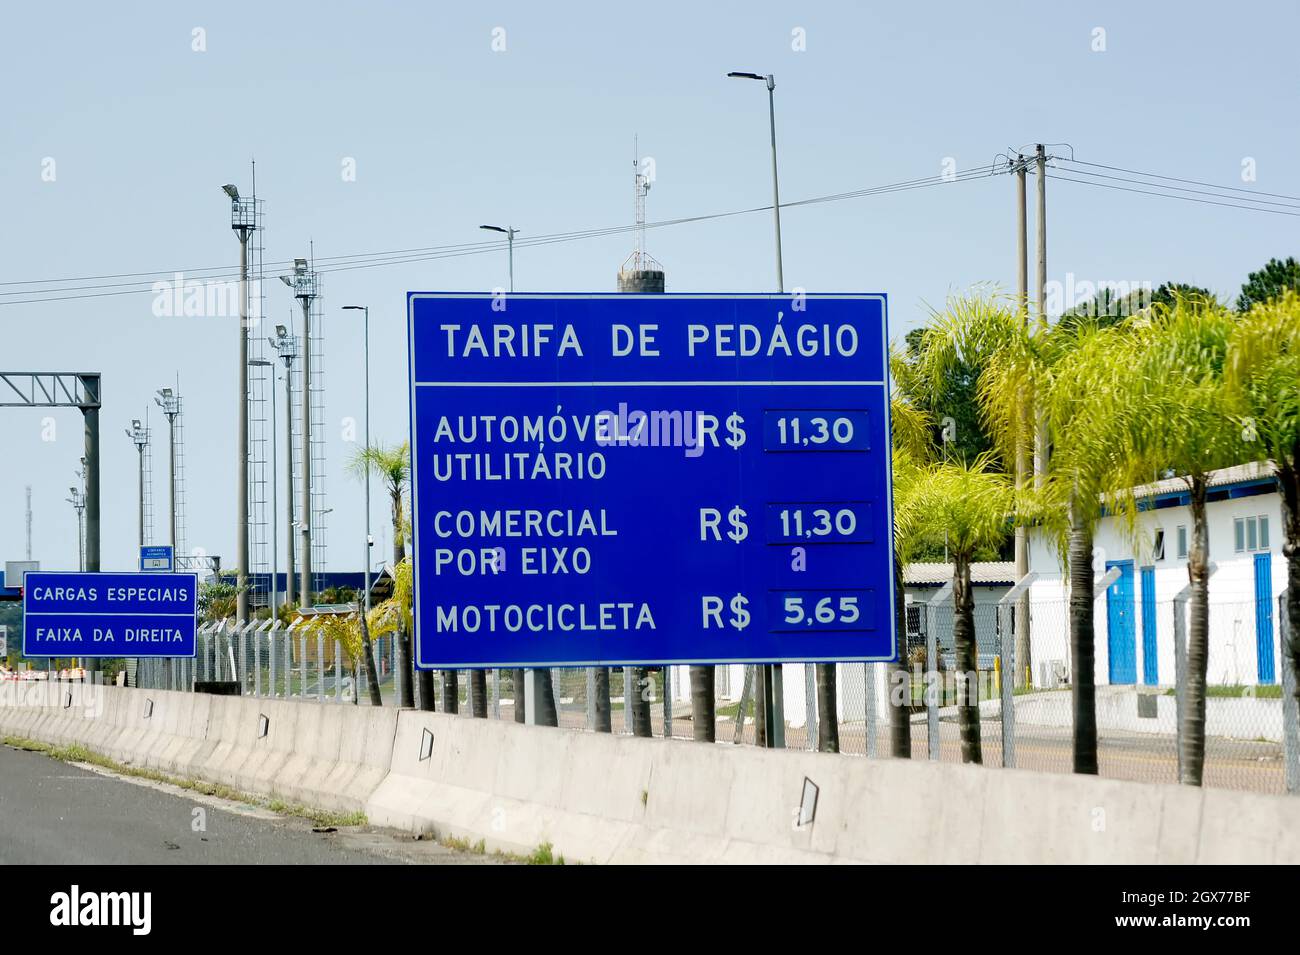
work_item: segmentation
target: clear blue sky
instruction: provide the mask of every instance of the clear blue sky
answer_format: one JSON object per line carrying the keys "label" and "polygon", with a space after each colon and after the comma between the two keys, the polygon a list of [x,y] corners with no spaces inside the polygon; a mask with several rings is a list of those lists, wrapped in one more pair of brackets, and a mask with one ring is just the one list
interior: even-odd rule
{"label": "clear blue sky", "polygon": [[[1200,4],[749,3],[421,3],[23,4],[6,10],[0,53],[6,98],[0,166],[2,282],[237,264],[223,182],[247,186],[253,156],[267,215],[267,259],[336,255],[478,241],[480,222],[512,223],[527,236],[631,222],[633,136],[656,165],[650,220],[761,206],[771,200],[763,87],[722,77],[730,69],[775,73],[783,201],[940,174],[949,156],[960,172],[1028,142],[1071,143],[1076,158],[1241,187],[1242,160],[1253,158],[1261,191],[1300,193],[1296,3]],[[187,398],[189,544],[233,554],[236,332],[230,319],[155,318],[149,293],[0,307],[3,367],[103,371],[103,567],[124,570],[135,564],[135,450],[122,431],[177,374]],[[786,286],[889,293],[895,337],[924,320],[929,306],[978,281],[1014,285],[1014,185],[1005,177],[787,210],[783,216]],[[1297,251],[1296,219],[1049,181],[1049,280],[1191,281],[1233,297],[1250,269]],[[362,527],[361,488],[343,472],[342,418],[362,416],[359,322],[342,304],[372,306],[373,424],[378,441],[400,441],[407,430],[403,299],[407,289],[486,289],[506,283],[504,252],[326,275],[328,475],[331,568],[357,569]],[[23,557],[23,486],[33,485],[36,557],[49,569],[76,567],[76,529],[66,498],[81,451],[79,414],[57,411],[55,441],[42,440],[42,411],[0,411],[0,559]],[[774,282],[770,215],[751,215],[651,231],[648,242],[673,291],[768,290]],[[516,251],[516,284],[522,290],[610,290],[632,238],[622,235]],[[157,443],[158,533],[165,513],[165,442]],[[270,318],[284,320],[290,300],[277,281],[269,291]],[[205,30],[206,52],[193,51],[193,29]],[[806,31],[806,50],[791,49],[794,29]],[[355,182],[340,175],[347,157],[356,160]],[[493,51],[494,28],[504,29],[506,51]],[[1105,29],[1105,51],[1094,51],[1096,27]],[[376,500],[373,521],[385,525],[385,504]]]}

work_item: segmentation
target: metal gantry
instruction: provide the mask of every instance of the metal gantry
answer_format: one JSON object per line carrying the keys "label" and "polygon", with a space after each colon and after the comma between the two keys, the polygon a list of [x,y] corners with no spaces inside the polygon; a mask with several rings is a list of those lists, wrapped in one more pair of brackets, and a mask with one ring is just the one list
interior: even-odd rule
{"label": "metal gantry", "polygon": [[82,412],[84,427],[84,460],[85,472],[84,505],[86,522],[84,570],[94,572],[100,571],[100,449],[99,420],[102,398],[100,372],[0,372],[0,407],[51,408],[76,408]]}

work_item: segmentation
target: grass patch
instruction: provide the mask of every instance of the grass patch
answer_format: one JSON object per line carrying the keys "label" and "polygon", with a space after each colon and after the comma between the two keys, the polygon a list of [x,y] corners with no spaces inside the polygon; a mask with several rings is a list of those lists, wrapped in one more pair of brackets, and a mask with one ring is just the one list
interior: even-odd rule
{"label": "grass patch", "polygon": [[553,851],[553,845],[548,842],[541,844],[523,860],[530,865],[565,865],[564,855],[554,856]]}
{"label": "grass patch", "polygon": [[[1245,698],[1252,697],[1260,699],[1282,699],[1282,689],[1280,685],[1274,684],[1267,685],[1207,685],[1205,689],[1206,698]],[[1175,690],[1171,688],[1165,691],[1164,696],[1175,696]]]}
{"label": "grass patch", "polygon": [[207,796],[266,809],[281,815],[307,819],[316,826],[341,828],[367,825],[368,820],[363,812],[343,813],[288,803],[276,798],[262,797],[242,792],[226,785],[193,778],[175,777],[157,770],[126,765],[94,752],[79,744],[60,745],[56,746],[24,738],[4,736],[3,744],[27,751],[42,753],[60,761],[93,765],[124,776],[170,785]]}

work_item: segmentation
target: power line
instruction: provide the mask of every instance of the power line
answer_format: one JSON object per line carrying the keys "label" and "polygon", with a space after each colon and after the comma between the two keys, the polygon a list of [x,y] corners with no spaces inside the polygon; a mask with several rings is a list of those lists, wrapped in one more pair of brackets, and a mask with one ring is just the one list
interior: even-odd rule
{"label": "power line", "polygon": [[1078,165],[1084,165],[1152,178],[1203,186],[1226,191],[1234,191],[1254,195],[1285,199],[1300,202],[1300,197],[1282,194],[1269,193],[1256,190],[1230,186],[1222,186],[1197,180],[1167,176],[1098,163],[1087,162],[1080,160],[1069,159],[1063,161]]}
{"label": "power line", "polygon": [[[1181,200],[1196,203],[1297,217],[1300,217],[1300,212],[1289,212],[1281,209],[1263,208],[1256,206],[1223,201],[1216,201],[1167,192],[1162,192],[1146,189],[1138,189],[1085,179],[1078,179],[1053,173],[1049,178],[1127,192]],[[1123,180],[1131,182],[1140,182],[1136,180]],[[1147,183],[1138,183],[1145,185],[1154,185]]]}
{"label": "power line", "polygon": [[[1066,171],[1079,175],[1141,185],[1163,190],[1209,196],[1219,199],[1251,202],[1259,205],[1274,206],[1300,210],[1300,200],[1293,202],[1280,202],[1267,199],[1247,199],[1242,196],[1229,195],[1222,191],[1195,189],[1179,186],[1166,185],[1162,183],[1150,183],[1142,180],[1124,176],[1117,176],[1083,170],[1068,169]],[[1233,187],[1221,187],[1227,191]]]}
{"label": "power line", "polygon": [[[0,306],[107,297],[151,291],[158,279],[179,274],[198,280],[235,280],[239,275],[228,266],[216,266],[195,270],[164,270],[0,283],[0,286],[49,285],[59,282],[76,283],[103,279],[144,277],[136,281],[95,285],[71,285],[53,288],[26,288],[0,293],[0,297],[33,295],[42,297],[0,301]],[[319,268],[319,272],[340,272],[496,252],[504,246],[498,240],[412,249],[322,257],[319,261],[337,263]],[[814,197],[780,204],[784,207],[803,206],[887,194],[987,177],[999,171],[991,164],[949,175],[931,176],[847,192]],[[636,224],[546,234],[516,240],[516,246],[533,247],[621,234],[637,229]],[[663,228],[772,211],[769,204],[739,210],[685,217],[646,223],[645,228]],[[268,264],[291,265],[292,259]]]}

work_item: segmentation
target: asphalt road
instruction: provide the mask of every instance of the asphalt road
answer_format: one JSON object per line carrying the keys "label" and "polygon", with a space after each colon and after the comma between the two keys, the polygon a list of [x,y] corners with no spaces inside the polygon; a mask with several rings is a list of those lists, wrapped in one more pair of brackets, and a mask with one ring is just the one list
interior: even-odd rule
{"label": "asphalt road", "polygon": [[491,860],[482,856],[451,850],[429,840],[418,841],[404,834],[364,827],[347,828],[331,833],[313,833],[312,822],[156,784],[122,778],[3,745],[0,749],[0,866],[20,864],[96,865],[101,864],[471,864]]}

